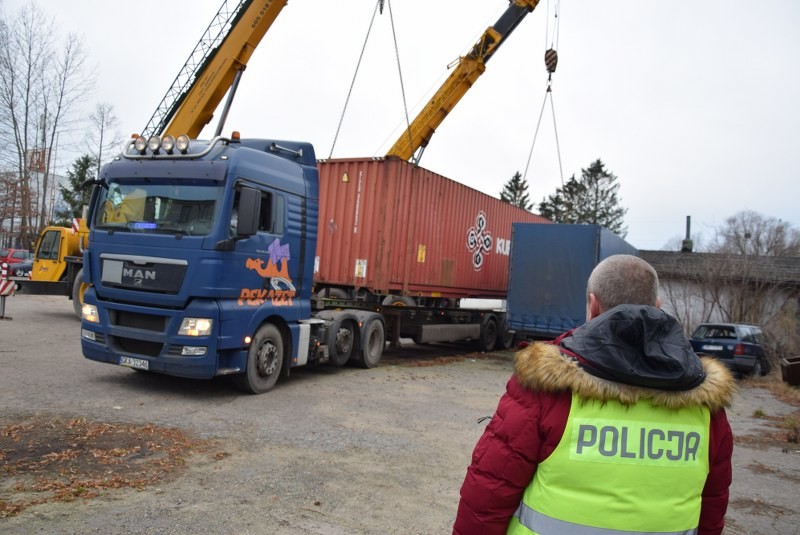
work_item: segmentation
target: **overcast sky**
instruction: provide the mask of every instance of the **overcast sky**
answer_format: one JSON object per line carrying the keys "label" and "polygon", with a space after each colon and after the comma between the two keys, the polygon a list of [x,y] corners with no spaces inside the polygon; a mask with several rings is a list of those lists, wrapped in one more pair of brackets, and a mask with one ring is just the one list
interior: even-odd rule
{"label": "overcast sky", "polygon": [[[541,0],[489,62],[486,71],[439,128],[421,160],[421,166],[495,197],[515,172],[525,172],[531,198],[536,204],[562,184],[554,124],[557,128],[564,181],[600,158],[620,182],[621,205],[627,208],[628,242],[640,249],[660,249],[683,238],[688,215],[694,232],[708,236],[732,214],[748,209],[798,225],[800,127],[800,3],[795,0],[713,0],[673,3],[638,0]],[[318,158],[328,158],[376,2],[372,0],[290,0],[256,51],[245,73],[224,131],[239,130],[243,136],[304,140],[314,143]],[[86,115],[100,102],[111,104],[125,136],[144,127],[220,5],[222,0],[188,0],[123,2],[87,0],[38,0],[39,9],[57,20],[59,31],[83,34],[90,64],[96,67],[96,89],[86,100]],[[385,0],[391,3],[407,102],[412,119],[448,75],[447,65],[466,53],[507,6],[506,0]],[[388,7],[376,19],[333,153],[334,158],[383,156],[400,134],[405,120]],[[542,56],[556,36],[560,63],[552,81],[555,117],[548,101],[535,145],[533,141],[548,79]],[[25,2],[18,0],[0,0],[8,18]],[[210,137],[217,124],[213,121],[200,137]],[[75,158],[59,155],[64,170]]]}

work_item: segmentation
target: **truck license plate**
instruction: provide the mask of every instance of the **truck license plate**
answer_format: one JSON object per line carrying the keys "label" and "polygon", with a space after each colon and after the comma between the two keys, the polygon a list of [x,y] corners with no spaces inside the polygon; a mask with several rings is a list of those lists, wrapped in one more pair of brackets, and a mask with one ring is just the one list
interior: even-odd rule
{"label": "truck license plate", "polygon": [[149,370],[149,362],[148,360],[122,356],[119,359],[119,365],[144,370]]}

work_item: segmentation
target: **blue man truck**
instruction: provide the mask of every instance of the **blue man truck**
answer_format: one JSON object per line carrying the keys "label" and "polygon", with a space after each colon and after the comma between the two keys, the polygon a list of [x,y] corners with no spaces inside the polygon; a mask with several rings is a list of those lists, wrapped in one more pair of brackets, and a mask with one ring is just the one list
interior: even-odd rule
{"label": "blue man truck", "polygon": [[81,329],[82,348],[85,358],[183,377],[206,378],[233,373],[240,388],[253,393],[266,392],[289,367],[317,363],[344,364],[351,357],[366,368],[377,365],[385,344],[385,324],[379,312],[354,309],[321,310],[312,315],[311,304],[319,205],[317,163],[312,145],[287,141],[215,139],[203,143],[165,136],[157,147],[136,145],[102,169],[98,186],[94,189],[89,216],[91,223],[90,246],[84,256],[84,278],[90,285],[85,293]]}

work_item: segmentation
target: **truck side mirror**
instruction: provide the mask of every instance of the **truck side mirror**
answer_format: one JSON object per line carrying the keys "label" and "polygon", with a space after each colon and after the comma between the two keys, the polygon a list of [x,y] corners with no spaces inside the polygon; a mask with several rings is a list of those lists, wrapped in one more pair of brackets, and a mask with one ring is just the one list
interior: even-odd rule
{"label": "truck side mirror", "polygon": [[256,189],[247,187],[243,187],[240,191],[238,209],[238,215],[236,227],[236,231],[237,237],[247,237],[255,235],[258,229],[258,224],[260,217],[260,213],[262,196],[260,191]]}

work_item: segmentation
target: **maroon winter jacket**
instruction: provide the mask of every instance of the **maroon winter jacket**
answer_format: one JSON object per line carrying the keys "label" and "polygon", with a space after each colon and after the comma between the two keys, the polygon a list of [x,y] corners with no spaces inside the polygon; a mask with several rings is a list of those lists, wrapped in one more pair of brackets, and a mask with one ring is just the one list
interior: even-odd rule
{"label": "maroon winter jacket", "polygon": [[[735,388],[735,382],[726,368],[712,359],[697,359],[697,370],[687,373],[672,365],[673,356],[656,355],[661,364],[639,371],[652,385],[647,387],[630,384],[630,377],[622,378],[614,372],[615,365],[592,354],[593,350],[570,336],[568,340],[560,339],[559,344],[536,343],[517,353],[514,373],[491,421],[475,448],[461,491],[461,498],[453,530],[454,534],[505,534],[510,519],[521,502],[523,493],[531,481],[538,465],[554,451],[564,433],[573,393],[584,399],[608,400],[615,399],[627,405],[643,401],[675,408],[700,404],[708,406],[711,411],[709,458],[710,469],[703,492],[698,535],[720,535],[723,528],[731,478],[732,434],[724,408],[730,404]],[[661,384],[661,389],[654,388],[659,375],[670,376],[677,389],[667,390],[668,383]],[[690,350],[676,359],[690,361],[680,365],[690,369],[696,356]],[[637,365],[628,360],[629,366],[623,366],[624,373],[630,373]],[[582,350],[584,355],[568,350],[567,345]],[[632,338],[649,336],[646,329]],[[619,335],[619,321],[614,326],[614,336]],[[609,336],[601,327],[599,336]],[[642,343],[633,343],[632,347],[642,348]],[[671,344],[655,344],[662,348]],[[596,347],[608,347],[607,343]]]}

